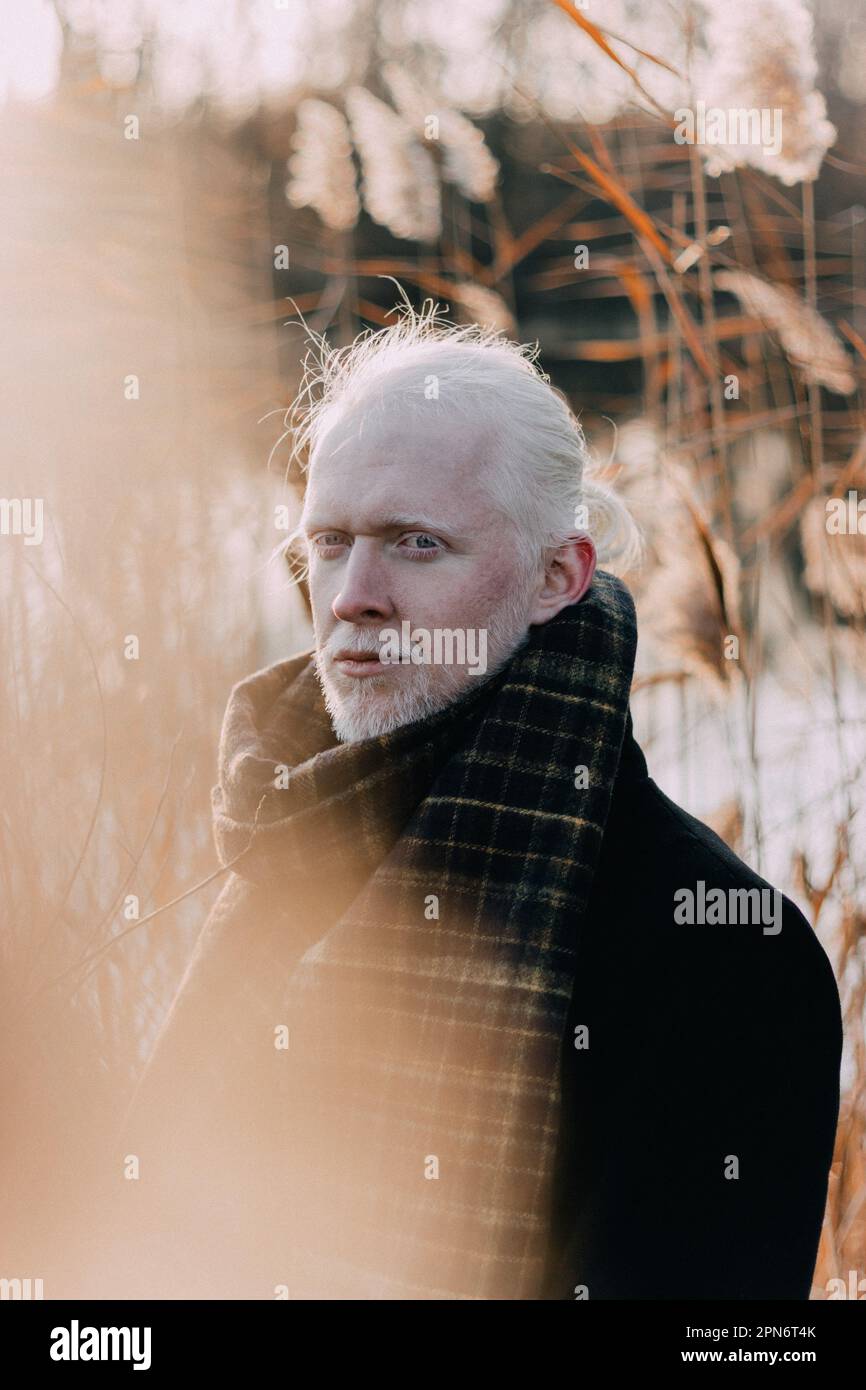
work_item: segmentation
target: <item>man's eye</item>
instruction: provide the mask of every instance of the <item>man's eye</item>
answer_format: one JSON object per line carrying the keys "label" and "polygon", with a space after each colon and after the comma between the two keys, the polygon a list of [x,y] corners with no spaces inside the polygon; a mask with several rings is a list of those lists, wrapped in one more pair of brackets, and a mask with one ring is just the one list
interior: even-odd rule
{"label": "man's eye", "polygon": [[[435,555],[441,548],[440,544],[436,538],[427,533],[415,533],[401,540],[401,545],[408,542],[405,548],[414,556],[420,556]],[[417,547],[413,542],[418,542]]]}
{"label": "man's eye", "polygon": [[341,546],[345,543],[345,537],[340,533],[320,533],[314,537],[314,544],[317,550],[330,549]]}

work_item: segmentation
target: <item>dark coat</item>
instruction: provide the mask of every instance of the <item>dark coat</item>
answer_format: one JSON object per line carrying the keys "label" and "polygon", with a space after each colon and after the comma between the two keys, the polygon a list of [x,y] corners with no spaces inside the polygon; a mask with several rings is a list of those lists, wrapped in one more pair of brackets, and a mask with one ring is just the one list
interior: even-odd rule
{"label": "dark coat", "polygon": [[[827,955],[800,910],[785,897],[779,934],[764,933],[760,925],[678,925],[674,920],[674,892],[702,880],[709,888],[768,888],[711,830],[677,806],[653,783],[629,723],[576,975],[563,1064],[563,1119],[557,1161],[556,1247],[550,1260],[550,1299],[808,1299],[815,1264],[838,1118],[842,1027],[839,993]],[[588,1049],[574,1049],[574,1027],[588,1025]],[[739,1159],[739,1178],[724,1177],[729,1154]]]}
{"label": "dark coat", "polygon": [[[545,1297],[572,1300],[580,1287],[590,1299],[808,1299],[824,1212],[838,1112],[842,1030],[839,993],[827,955],[798,907],[784,898],[781,932],[767,935],[760,925],[679,925],[674,919],[675,892],[703,880],[709,888],[769,888],[715,834],[672,802],[649,777],[629,719],[588,912],[582,930],[563,1053],[561,1125],[557,1153],[553,1239]],[[223,1069],[217,1098],[208,1080],[223,1023],[268,933],[281,942],[298,902],[235,881],[227,886],[205,932],[230,938],[237,963],[194,973],[182,994],[192,1022],[178,1006],[172,1068],[154,1073],[156,1099],[169,1115],[150,1126],[147,1118],[115,1154],[140,1153],[147,1182],[124,1184],[117,1210],[103,1202],[112,1230],[130,1229],[116,1280],[128,1297],[238,1297],[238,1287],[267,1298],[282,1240],[279,1200],[257,1176],[253,1160],[269,1122]],[[589,1048],[577,1050],[572,1041],[577,1025],[587,1026]],[[737,1179],[724,1176],[732,1154],[740,1165]],[[216,1038],[200,1027],[211,1018]]]}

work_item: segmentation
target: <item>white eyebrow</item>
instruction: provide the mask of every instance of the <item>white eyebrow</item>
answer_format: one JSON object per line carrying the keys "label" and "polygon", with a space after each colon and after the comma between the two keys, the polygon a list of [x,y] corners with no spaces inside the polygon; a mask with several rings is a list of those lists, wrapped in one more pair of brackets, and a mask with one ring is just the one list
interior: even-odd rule
{"label": "white eyebrow", "polygon": [[[460,533],[451,527],[438,520],[418,515],[408,516],[389,514],[381,518],[378,524],[381,529],[415,529],[427,531],[442,535],[454,540],[459,539]],[[329,529],[352,529],[341,526],[337,523],[320,523],[313,519],[304,523],[304,532],[309,535],[311,529],[318,529],[325,525]]]}

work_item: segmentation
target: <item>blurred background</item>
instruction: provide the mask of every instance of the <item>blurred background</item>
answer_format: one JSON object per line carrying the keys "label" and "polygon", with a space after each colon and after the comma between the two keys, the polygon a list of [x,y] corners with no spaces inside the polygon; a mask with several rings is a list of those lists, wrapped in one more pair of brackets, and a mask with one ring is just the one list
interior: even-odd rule
{"label": "blurred background", "polygon": [[[279,549],[299,510],[302,478],[288,427],[310,329],[338,344],[391,321],[400,283],[415,303],[433,296],[454,320],[487,323],[541,347],[541,364],[579,412],[595,456],[631,504],[647,540],[646,564],[626,577],[638,601],[641,639],[633,711],[655,780],[802,906],[835,965],[846,1021],[842,1109],[813,1298],[866,1277],[866,900],[864,882],[866,517],[856,507],[866,495],[866,11],[852,0],[765,0],[755,6],[677,0],[231,0],[22,0],[0,10],[0,276],[6,313],[1,375],[5,426],[0,547],[0,753],[4,792],[0,826],[2,1097],[0,1275],[45,1278],[45,1297],[76,1294],[50,1281],[65,1230],[81,1226],[82,1179],[132,1089],[220,882],[211,840],[209,796],[225,699],[236,679],[311,644],[308,606]],[[698,105],[782,111],[782,148],[677,142],[675,111]],[[40,538],[16,525],[15,500],[43,506]],[[845,520],[830,525],[831,499],[839,499]]]}

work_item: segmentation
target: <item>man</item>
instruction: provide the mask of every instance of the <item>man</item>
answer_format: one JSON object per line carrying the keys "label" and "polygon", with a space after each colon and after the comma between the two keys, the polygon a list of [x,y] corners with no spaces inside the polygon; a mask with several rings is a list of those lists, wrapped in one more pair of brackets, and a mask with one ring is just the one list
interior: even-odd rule
{"label": "man", "polygon": [[581,427],[526,350],[479,329],[447,327],[425,308],[337,353],[325,350],[293,426],[310,459],[303,513],[293,541],[307,559],[315,649],[258,671],[232,689],[223,726],[213,828],[228,879],[202,933],[123,1134],[124,1153],[139,1165],[138,1257],[146,1236],[160,1295],[350,1299],[808,1298],[819,1238],[838,1111],[842,1033],[838,990],[827,957],[803,915],[653,784],[633,735],[628,705],[637,633],[628,589],[595,562],[632,561],[636,534],[622,503],[588,475]]}

